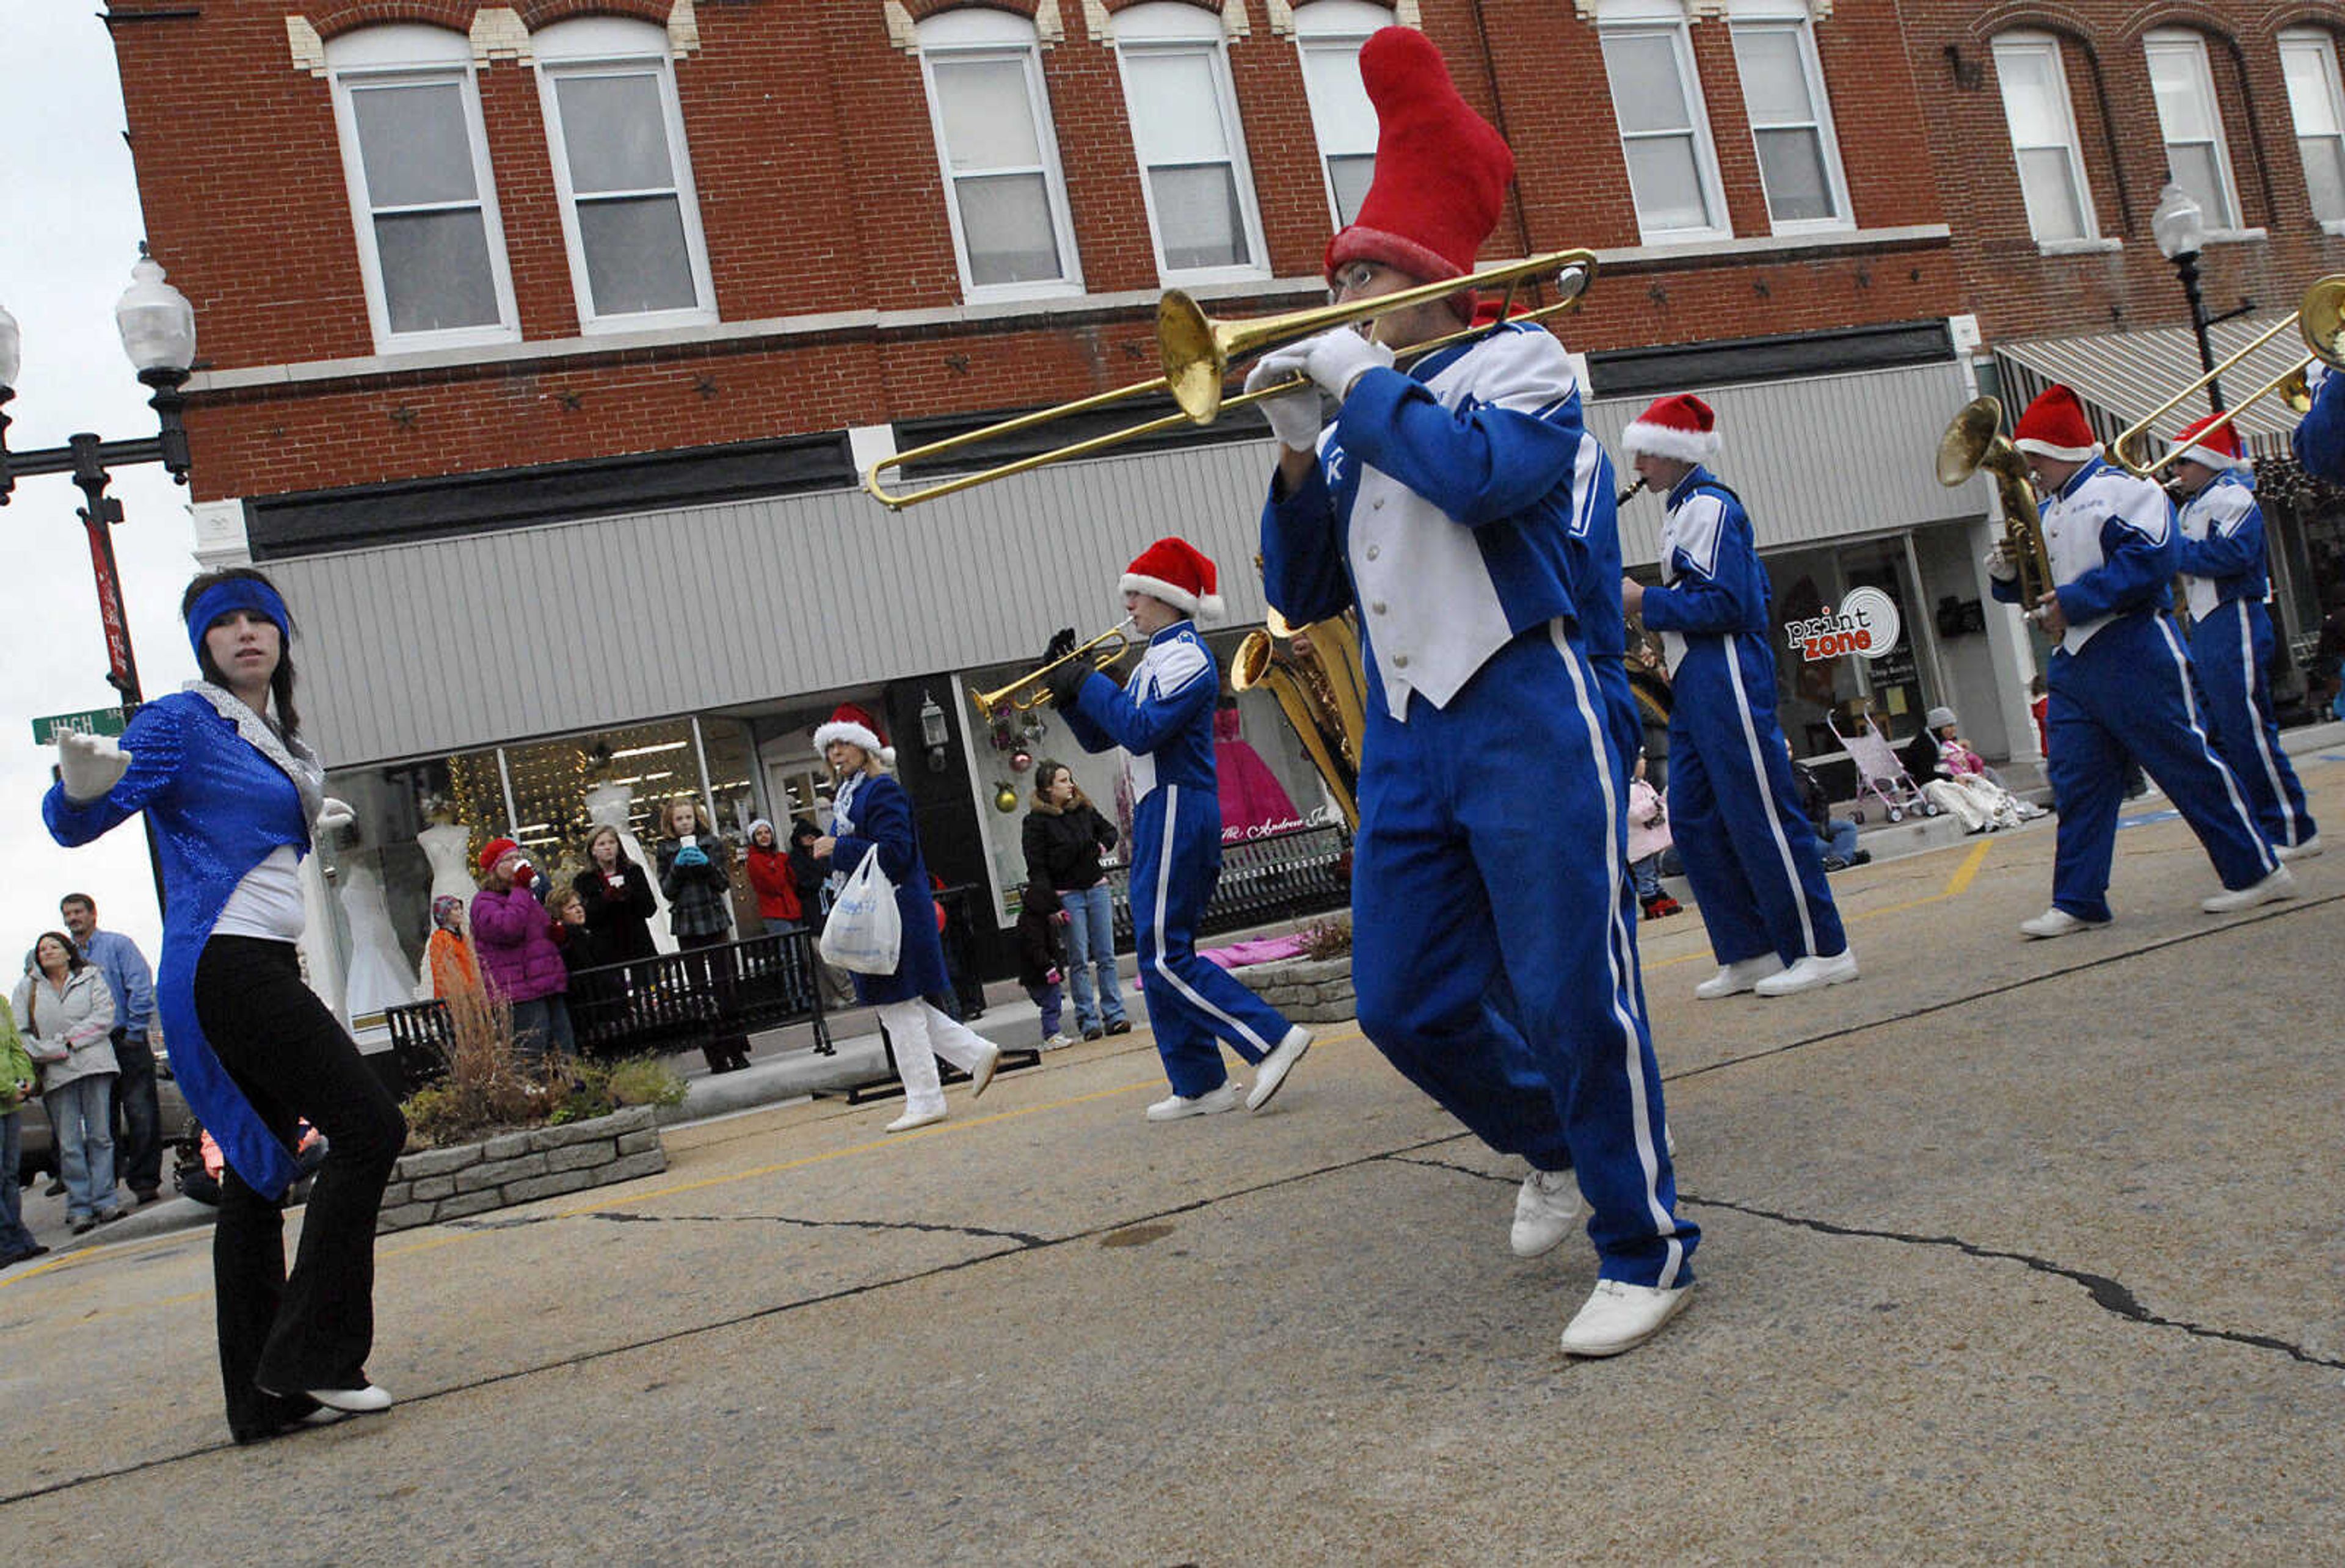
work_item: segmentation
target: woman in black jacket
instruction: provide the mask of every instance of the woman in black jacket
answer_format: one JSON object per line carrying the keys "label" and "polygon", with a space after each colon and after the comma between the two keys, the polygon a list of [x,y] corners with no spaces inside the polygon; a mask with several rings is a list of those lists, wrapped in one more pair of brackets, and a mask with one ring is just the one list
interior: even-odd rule
{"label": "woman in black jacket", "polygon": [[587,843],[588,868],[575,878],[574,890],[583,904],[599,962],[616,963],[655,957],[658,950],[648,924],[656,908],[651,880],[645,871],[624,855],[617,830],[608,826],[597,827]]}
{"label": "woman in black jacket", "polygon": [[1070,979],[1075,1009],[1085,1040],[1130,1032],[1115,965],[1112,888],[1101,865],[1100,855],[1118,845],[1118,831],[1090,804],[1066,766],[1046,758],[1038,764],[1036,784],[1021,834],[1029,880],[1047,883],[1069,914]]}

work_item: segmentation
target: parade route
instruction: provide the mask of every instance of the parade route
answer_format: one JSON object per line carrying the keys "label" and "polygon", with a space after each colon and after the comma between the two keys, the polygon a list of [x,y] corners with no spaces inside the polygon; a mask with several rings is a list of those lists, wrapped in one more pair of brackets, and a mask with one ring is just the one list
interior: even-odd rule
{"label": "parade route", "polygon": [[[2030,945],[2014,928],[2045,904],[2054,836],[2047,824],[1836,876],[1864,979],[1795,999],[1694,1002],[1711,962],[1695,916],[1647,926],[1642,947],[1687,1214],[1703,1226],[1698,1299],[1653,1344],[1613,1362],[1568,1362],[1554,1340],[1593,1279],[1584,1241],[1524,1263],[1505,1244],[1518,1166],[1487,1152],[1404,1083],[1351,1026],[1332,1027],[1272,1111],[1151,1127],[1139,1113],[1162,1087],[1145,1033],[1051,1055],[929,1130],[882,1138],[892,1108],[798,1104],[670,1129],[665,1177],[386,1239],[379,1250],[377,1379],[401,1397],[393,1412],[242,1451],[226,1443],[212,1361],[207,1235],[193,1231],[102,1246],[0,1275],[0,1400],[15,1414],[0,1527],[20,1561],[550,1562],[1238,1563],[1544,1561],[2323,1562],[2345,1517],[2345,1256],[2328,1212],[2345,1179],[2336,1129],[2345,1108],[2327,956],[2345,938],[2345,855],[2300,863],[2299,898],[2224,919],[2198,911],[2215,880],[2181,823],[2151,820],[2121,834],[2110,929]],[[2303,758],[2315,810],[2345,823],[2345,769]]]}

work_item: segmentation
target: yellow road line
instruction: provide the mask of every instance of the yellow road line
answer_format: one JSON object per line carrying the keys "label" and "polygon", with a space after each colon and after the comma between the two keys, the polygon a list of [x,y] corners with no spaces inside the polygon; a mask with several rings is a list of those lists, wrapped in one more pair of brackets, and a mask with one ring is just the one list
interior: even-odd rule
{"label": "yellow road line", "polygon": [[[1984,864],[1993,845],[1985,839],[1971,849],[1941,891],[1915,899],[1849,916],[1842,921],[1845,926],[1923,907],[1959,896],[1966,891]],[[1711,957],[1709,952],[1699,950],[1641,966],[1646,973]]]}

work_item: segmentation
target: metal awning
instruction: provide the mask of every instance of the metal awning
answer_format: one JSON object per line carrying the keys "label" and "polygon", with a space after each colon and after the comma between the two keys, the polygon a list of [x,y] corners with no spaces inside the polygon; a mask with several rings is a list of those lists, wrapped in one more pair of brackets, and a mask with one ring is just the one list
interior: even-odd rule
{"label": "metal awning", "polygon": [[[2067,385],[2082,398],[2096,435],[2105,444],[2202,373],[2194,335],[2187,326],[2087,336],[2010,342],[1995,347],[1995,357],[2009,394],[2004,398],[2010,418],[2054,382]],[[2233,404],[2299,360],[2306,351],[2301,338],[2292,329],[2278,334],[2220,379],[2227,402]],[[2278,397],[2267,397],[2238,414],[2235,423],[2252,457],[2286,458],[2297,415]],[[2263,313],[2218,324],[2209,332],[2218,363],[2284,317],[2282,313]],[[2208,409],[2202,397],[2175,411],[2171,423],[2176,430]]]}

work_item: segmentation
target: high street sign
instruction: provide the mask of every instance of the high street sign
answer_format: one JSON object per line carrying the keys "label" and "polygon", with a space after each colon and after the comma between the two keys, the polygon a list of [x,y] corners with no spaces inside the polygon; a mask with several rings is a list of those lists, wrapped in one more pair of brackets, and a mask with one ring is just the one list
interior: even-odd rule
{"label": "high street sign", "polygon": [[32,719],[33,738],[37,745],[49,745],[62,733],[79,733],[96,735],[120,735],[126,728],[127,715],[121,707],[114,706],[82,712]]}

